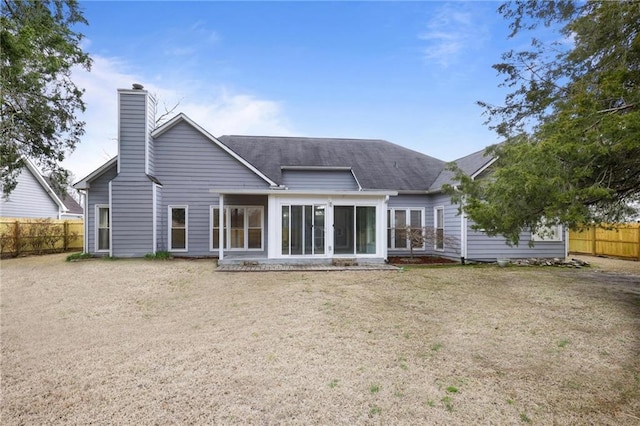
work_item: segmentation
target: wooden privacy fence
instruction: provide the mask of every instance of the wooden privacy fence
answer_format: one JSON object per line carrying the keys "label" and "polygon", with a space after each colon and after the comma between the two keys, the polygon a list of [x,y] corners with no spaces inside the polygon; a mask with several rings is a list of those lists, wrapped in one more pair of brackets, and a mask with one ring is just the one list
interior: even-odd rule
{"label": "wooden privacy fence", "polygon": [[640,260],[640,223],[633,223],[631,224],[617,224],[603,227],[589,227],[576,231],[569,231],[569,252],[596,255],[602,255]]}
{"label": "wooden privacy fence", "polygon": [[22,254],[40,254],[83,249],[83,232],[84,228],[82,220],[31,219],[27,218],[11,218],[1,217],[0,222],[0,253],[1,257],[18,256]]}

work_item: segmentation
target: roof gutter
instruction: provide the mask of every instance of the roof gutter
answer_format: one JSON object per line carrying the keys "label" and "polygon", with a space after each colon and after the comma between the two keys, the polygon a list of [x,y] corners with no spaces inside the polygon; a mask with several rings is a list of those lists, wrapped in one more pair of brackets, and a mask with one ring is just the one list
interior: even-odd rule
{"label": "roof gutter", "polygon": [[290,190],[285,187],[273,187],[275,188],[263,189],[246,189],[224,188],[213,188],[209,189],[209,193],[231,195],[259,195],[282,194],[298,196],[320,196],[324,195],[329,196],[393,196],[399,195],[397,191],[385,190],[350,190],[346,191],[326,190]]}

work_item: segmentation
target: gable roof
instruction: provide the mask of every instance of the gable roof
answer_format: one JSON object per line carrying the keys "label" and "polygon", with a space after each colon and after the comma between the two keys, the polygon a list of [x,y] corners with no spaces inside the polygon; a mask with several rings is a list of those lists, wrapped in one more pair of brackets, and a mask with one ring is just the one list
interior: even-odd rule
{"label": "gable roof", "polygon": [[[464,173],[474,178],[492,164],[496,158],[486,154],[484,149],[453,161]],[[454,185],[458,181],[454,181],[454,172],[444,169],[440,173],[436,180],[432,183],[430,190],[433,191],[440,191],[444,184]]]}
{"label": "gable roof", "polygon": [[66,192],[64,199],[62,200],[65,205],[67,210],[66,213],[71,214],[76,214],[80,215],[84,213],[84,210],[80,204],[67,193]]}
{"label": "gable roof", "polygon": [[445,163],[437,159],[383,140],[323,138],[251,136],[225,135],[217,139],[250,163],[276,183],[282,184],[282,169],[289,167],[329,167],[350,168],[362,188],[367,190],[382,189],[405,191],[426,191],[437,178]]}
{"label": "gable roof", "polygon": [[25,161],[26,167],[29,171],[35,178],[49,196],[58,206],[60,212],[66,212],[67,208],[62,200],[55,192],[50,185],[47,178],[43,176],[32,161],[25,157],[23,157]]}
{"label": "gable roof", "polygon": [[208,139],[220,148],[249,169],[272,186],[277,186],[277,184],[266,176],[258,169],[253,166],[250,162],[247,162],[246,157],[240,156],[203,128],[183,113],[182,112],[151,132],[151,136],[155,138],[159,137],[161,135],[176,125],[181,122],[186,122],[202,134]]}
{"label": "gable roof", "polygon": [[[69,193],[65,191],[65,193],[59,195],[57,194],[60,199],[64,205],[65,209],[65,213],[70,214],[76,214],[80,215],[83,214],[83,208],[77,203],[75,199],[73,199]],[[50,177],[44,177],[44,178],[53,190],[53,185]]]}
{"label": "gable roof", "polygon": [[83,190],[81,189],[87,189],[89,182],[95,179],[101,175],[116,164],[118,158],[119,157],[115,156],[109,160],[101,166],[85,177],[72,185],[75,189]]}

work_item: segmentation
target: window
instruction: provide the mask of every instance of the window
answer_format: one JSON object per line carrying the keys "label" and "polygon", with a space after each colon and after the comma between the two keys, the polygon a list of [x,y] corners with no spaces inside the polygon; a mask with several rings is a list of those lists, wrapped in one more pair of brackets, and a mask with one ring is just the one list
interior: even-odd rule
{"label": "window", "polygon": [[262,212],[262,208],[254,207],[246,207],[247,229],[247,249],[262,249],[262,233],[262,223],[263,217]]}
{"label": "window", "polygon": [[[263,250],[263,232],[264,210],[263,206],[252,206],[248,207],[238,206],[229,206],[224,209],[223,224],[224,222],[223,248],[233,250]],[[219,250],[219,207],[211,207],[212,228],[211,237],[211,250]]]}
{"label": "window", "polygon": [[242,208],[229,208],[230,224],[230,249],[239,249],[244,248],[245,232],[245,210]]}
{"label": "window", "polygon": [[436,239],[434,247],[437,250],[444,250],[444,207],[436,207],[434,210],[434,226],[436,234]]}
{"label": "window", "polygon": [[[389,249],[404,249],[409,248],[410,243],[407,232],[407,228],[416,229],[424,228],[424,209],[399,208],[388,209],[387,222],[387,244]],[[416,248],[425,248],[423,246]]]}
{"label": "window", "polygon": [[376,254],[376,206],[334,206],[333,212],[334,218],[334,254]]}
{"label": "window", "polygon": [[110,247],[110,211],[108,206],[100,205],[96,205],[96,251],[109,251]]}
{"label": "window", "polygon": [[283,205],[281,209],[282,227],[281,249],[283,255],[321,255],[325,253],[325,205]]}
{"label": "window", "polygon": [[[212,239],[211,250],[219,250],[219,239],[220,233],[219,235],[220,230],[219,225],[220,224],[219,219],[219,208],[212,208],[212,214],[211,212],[212,222]],[[226,249],[227,247],[226,241],[227,237],[226,229],[226,225],[223,225],[224,229],[223,242],[223,248]],[[226,224],[226,208],[225,213],[223,219],[223,224]]]}
{"label": "window", "polygon": [[362,206],[356,206],[356,254],[374,254],[376,251],[376,207]]}
{"label": "window", "polygon": [[543,220],[542,224],[535,233],[532,233],[531,238],[532,241],[541,242],[558,242],[562,241],[562,225],[547,225],[545,220]]}
{"label": "window", "polygon": [[188,251],[188,210],[187,206],[169,206],[169,246],[171,251]]}

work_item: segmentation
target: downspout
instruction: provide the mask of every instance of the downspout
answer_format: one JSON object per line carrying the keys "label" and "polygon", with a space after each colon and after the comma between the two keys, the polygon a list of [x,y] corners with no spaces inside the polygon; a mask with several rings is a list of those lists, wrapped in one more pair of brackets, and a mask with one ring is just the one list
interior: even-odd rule
{"label": "downspout", "polygon": [[113,215],[112,202],[112,181],[109,181],[108,190],[109,188],[109,257],[113,257],[113,248],[114,244],[113,237],[113,224],[114,226],[112,219]]}
{"label": "downspout", "polygon": [[224,259],[224,215],[224,196],[221,192],[219,195],[219,258],[218,256],[219,261]]}
{"label": "downspout", "polygon": [[157,248],[157,185],[152,182],[152,241],[152,252],[155,256]]}
{"label": "downspout", "polygon": [[464,265],[467,257],[467,242],[468,237],[467,232],[467,217],[464,211],[464,198],[461,202],[461,212],[462,210],[461,217],[461,264]]}
{"label": "downspout", "polygon": [[387,227],[389,211],[389,206],[388,206],[390,196],[386,195],[384,200],[383,207],[382,222],[383,220],[382,227],[383,230],[382,235],[382,248],[384,255],[384,259],[385,263],[389,263],[388,256],[388,243],[389,245],[388,238]]}
{"label": "downspout", "polygon": [[83,247],[83,253],[89,253],[89,243],[88,245],[89,239],[89,229],[88,222],[89,224],[88,213],[89,212],[88,205],[89,207],[88,198],[88,194],[89,190],[87,189],[83,191],[78,191],[82,194],[84,207],[83,214],[83,226],[84,230]]}

